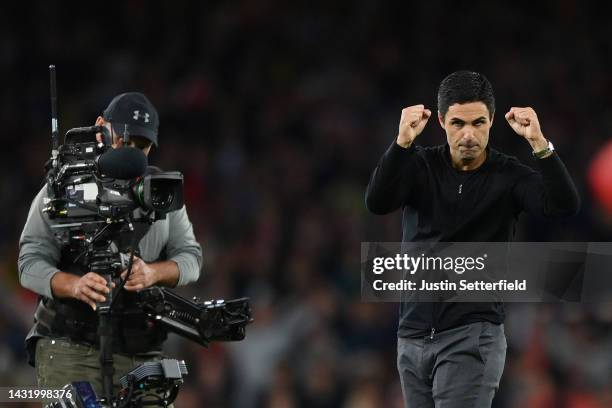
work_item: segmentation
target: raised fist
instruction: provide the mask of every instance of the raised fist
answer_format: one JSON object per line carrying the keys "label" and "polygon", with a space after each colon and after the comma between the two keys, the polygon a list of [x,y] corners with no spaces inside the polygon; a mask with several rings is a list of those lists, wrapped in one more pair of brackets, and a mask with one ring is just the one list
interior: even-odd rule
{"label": "raised fist", "polygon": [[402,110],[399,128],[399,132],[396,143],[405,148],[410,147],[414,140],[423,130],[427,122],[431,115],[431,111],[427,109],[421,104],[407,107]]}
{"label": "raised fist", "polygon": [[536,112],[530,107],[513,107],[506,113],[505,117],[509,124],[516,133],[526,139],[532,147],[534,151],[540,151],[545,149],[548,143],[542,133],[540,125]]}

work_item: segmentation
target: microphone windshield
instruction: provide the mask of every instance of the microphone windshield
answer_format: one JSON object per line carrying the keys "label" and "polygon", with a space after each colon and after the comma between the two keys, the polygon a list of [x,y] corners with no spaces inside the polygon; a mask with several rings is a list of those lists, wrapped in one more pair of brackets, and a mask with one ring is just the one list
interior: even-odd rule
{"label": "microphone windshield", "polygon": [[140,149],[132,147],[122,147],[124,148],[111,149],[99,156],[97,160],[98,168],[101,174],[116,179],[129,180],[143,175],[147,168],[147,157]]}

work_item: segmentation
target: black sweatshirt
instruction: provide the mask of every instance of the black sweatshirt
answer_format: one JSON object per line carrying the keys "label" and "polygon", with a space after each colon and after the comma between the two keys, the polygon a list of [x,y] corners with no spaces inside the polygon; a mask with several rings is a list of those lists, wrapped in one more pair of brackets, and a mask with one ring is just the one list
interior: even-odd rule
{"label": "black sweatshirt", "polygon": [[[406,150],[394,142],[385,153],[372,174],[366,193],[366,207],[375,214],[387,214],[401,207],[403,211],[403,242],[503,242],[512,241],[516,222],[521,211],[546,216],[574,215],[579,209],[579,195],[562,161],[556,153],[544,159],[536,159],[540,172],[522,164],[517,158],[509,156],[488,147],[486,161],[478,168],[471,171],[456,170],[452,165],[448,144],[430,148],[412,145]],[[489,321],[502,324],[504,317],[503,305],[499,303],[405,303],[401,304],[398,337],[417,337],[435,331],[439,331],[477,321]]]}

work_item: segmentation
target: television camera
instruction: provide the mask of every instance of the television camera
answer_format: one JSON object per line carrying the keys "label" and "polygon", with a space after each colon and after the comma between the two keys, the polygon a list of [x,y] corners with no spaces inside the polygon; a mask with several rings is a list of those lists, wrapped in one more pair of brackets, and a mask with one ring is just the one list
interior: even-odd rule
{"label": "television camera", "polygon": [[[46,165],[47,196],[43,212],[53,221],[51,227],[65,254],[75,263],[104,277],[111,292],[104,302],[97,303],[97,308],[100,342],[100,357],[104,396],[98,397],[89,383],[77,381],[67,385],[68,393],[60,400],[50,403],[47,407],[120,407],[167,406],[174,401],[187,370],[185,362],[167,359],[157,363],[146,363],[122,377],[121,390],[117,395],[113,394],[112,323],[111,317],[119,313],[114,307],[125,292],[123,288],[130,274],[134,256],[138,254],[138,243],[152,224],[165,218],[167,214],[183,207],[183,175],[175,171],[165,172],[147,165],[147,157],[140,149],[132,147],[112,148],[112,139],[109,130],[103,126],[73,128],[66,132],[63,145],[59,145],[55,67],[51,64],[52,154]],[[137,292],[135,303],[149,323],[206,346],[212,341],[237,341],[245,338],[245,326],[252,321],[248,299],[202,301],[197,298],[187,299],[165,288],[151,287]],[[146,401],[145,396],[152,389],[164,396],[152,401]],[[130,136],[127,126],[122,136],[127,144]],[[127,269],[127,276],[122,280],[121,273]]]}

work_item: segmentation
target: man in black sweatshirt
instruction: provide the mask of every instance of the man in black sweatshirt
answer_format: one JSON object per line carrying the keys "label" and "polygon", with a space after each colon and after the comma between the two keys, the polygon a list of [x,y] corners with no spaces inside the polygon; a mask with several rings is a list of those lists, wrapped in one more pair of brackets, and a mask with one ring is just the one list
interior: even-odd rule
{"label": "man in black sweatshirt", "polygon": [[[549,140],[544,137],[535,111],[529,107],[512,107],[505,115],[506,120],[515,132],[530,144],[539,172],[524,165],[515,158],[488,147],[489,135],[495,111],[495,101],[491,84],[482,74],[468,71],[459,71],[451,74],[441,82],[438,93],[438,121],[447,134],[447,144],[434,147],[418,147],[413,142],[423,130],[432,112],[423,105],[410,106],[402,110],[398,136],[382,157],[372,175],[366,194],[366,207],[375,214],[387,214],[399,208],[403,211],[403,242],[461,242],[512,241],[518,214],[523,211],[544,216],[572,215],[578,211],[579,199],[576,189],[563,163]],[[400,320],[398,334],[398,366],[406,407],[489,407],[499,384],[505,362],[506,342],[503,326],[504,312],[502,303],[415,303],[403,302],[400,307]]]}

